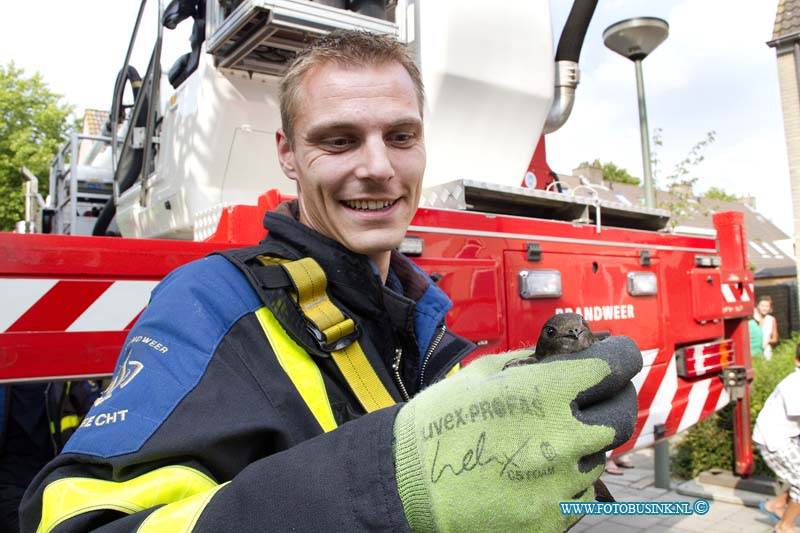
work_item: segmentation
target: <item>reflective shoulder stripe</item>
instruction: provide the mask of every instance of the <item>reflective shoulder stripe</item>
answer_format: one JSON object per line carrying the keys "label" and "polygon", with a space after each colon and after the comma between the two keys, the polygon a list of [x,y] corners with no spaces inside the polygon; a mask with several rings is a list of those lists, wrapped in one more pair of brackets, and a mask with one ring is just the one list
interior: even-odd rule
{"label": "reflective shoulder stripe", "polygon": [[230,482],[226,482],[208,491],[196,494],[190,497],[160,508],[151,514],[137,529],[137,533],[188,533],[193,529],[200,515],[217,491]]}
{"label": "reflective shoulder stripe", "polygon": [[93,511],[107,509],[130,514],[161,505],[170,504],[215,488],[217,484],[208,476],[197,470],[182,466],[167,466],[152,471],[127,481],[121,482],[75,477],[59,479],[48,485],[43,492],[42,517],[36,533],[47,533],[66,520],[81,514]]}
{"label": "reflective shoulder stripe", "polygon": [[[323,270],[313,258],[308,257],[300,260],[280,263],[295,284],[298,303],[307,320],[324,336],[326,343],[333,345],[355,331],[355,322],[345,315],[329,298],[327,292],[327,279]],[[361,404],[368,413],[395,404],[394,400],[372,367],[357,339],[344,347],[331,352],[332,358]]]}
{"label": "reflective shoulder stripe", "polygon": [[458,363],[452,367],[445,375],[445,378],[449,378],[461,369],[461,365],[462,364]]}
{"label": "reflective shoulder stripe", "polygon": [[320,370],[309,354],[295,342],[285,331],[267,307],[261,307],[255,314],[281,366],[293,383],[301,396],[322,428],[326,432],[333,430],[337,427]]}

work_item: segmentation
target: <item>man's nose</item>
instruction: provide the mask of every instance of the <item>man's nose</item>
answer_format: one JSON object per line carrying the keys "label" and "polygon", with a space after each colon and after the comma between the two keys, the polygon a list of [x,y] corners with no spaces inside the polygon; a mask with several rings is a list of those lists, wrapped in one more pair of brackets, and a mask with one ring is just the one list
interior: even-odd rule
{"label": "man's nose", "polygon": [[383,140],[383,138],[368,138],[363,144],[361,148],[361,157],[355,172],[356,177],[360,179],[371,179],[377,181],[386,181],[394,176],[394,170],[390,158],[389,148]]}

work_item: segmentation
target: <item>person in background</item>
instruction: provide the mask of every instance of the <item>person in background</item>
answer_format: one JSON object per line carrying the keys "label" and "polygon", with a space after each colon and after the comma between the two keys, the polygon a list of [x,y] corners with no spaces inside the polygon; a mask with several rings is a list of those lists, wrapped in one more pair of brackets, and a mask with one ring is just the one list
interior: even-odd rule
{"label": "person in background", "polygon": [[778,342],[778,332],[777,323],[775,317],[771,314],[773,310],[772,298],[768,295],[764,295],[759,298],[754,312],[754,316],[761,326],[763,340],[762,344],[764,357],[768,360],[772,358],[772,349]]}
{"label": "person in background", "polygon": [[750,340],[751,356],[762,358],[764,357],[763,339],[763,334],[759,323],[755,316],[751,316],[748,321]]}
{"label": "person in background", "polygon": [[800,515],[800,345],[796,349],[795,370],[779,383],[767,399],[756,421],[753,438],[764,460],[777,476],[789,485],[788,490],[772,499],[762,502],[759,506],[761,511],[777,521],[774,530],[779,533],[792,533],[796,531],[794,525],[795,521]]}
{"label": "person in background", "polygon": [[18,508],[27,486],[45,464],[57,455],[100,393],[100,383],[92,380],[87,381],[0,385],[0,532],[19,531]]}

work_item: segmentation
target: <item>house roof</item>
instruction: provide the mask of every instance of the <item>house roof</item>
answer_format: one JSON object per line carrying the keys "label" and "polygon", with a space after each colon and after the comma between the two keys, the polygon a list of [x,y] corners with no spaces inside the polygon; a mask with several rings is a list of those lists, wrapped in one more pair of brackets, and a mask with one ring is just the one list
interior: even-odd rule
{"label": "house roof", "polygon": [[[744,213],[745,231],[747,239],[748,261],[758,274],[763,272],[779,272],[795,268],[793,241],[789,236],[754,208],[741,201],[730,201],[702,198],[690,198],[694,208],[689,214],[680,218],[675,227],[675,233],[681,233],[710,236],[715,234],[712,218],[713,213],[728,211],[738,211]],[[644,190],[642,186],[622,183],[608,182],[598,183],[590,190],[586,178],[559,174],[559,179],[570,188],[570,194],[574,193],[576,196],[597,194],[601,199],[642,206],[644,202]],[[668,192],[656,190],[656,205],[662,209],[676,198]]]}
{"label": "house roof", "polygon": [[772,37],[775,40],[791,36],[800,33],[800,0],[779,0],[777,8]]}
{"label": "house roof", "polygon": [[[86,109],[83,118],[81,132],[83,135],[96,136],[102,135],[103,127],[109,116],[109,112],[95,109]],[[90,153],[91,148],[95,141],[87,139],[82,139],[79,144],[78,161],[85,165],[86,156]]]}
{"label": "house roof", "polygon": [[105,111],[93,109],[86,109],[84,114],[82,128],[82,133],[88,135],[100,135],[104,124],[109,116],[108,111]]}

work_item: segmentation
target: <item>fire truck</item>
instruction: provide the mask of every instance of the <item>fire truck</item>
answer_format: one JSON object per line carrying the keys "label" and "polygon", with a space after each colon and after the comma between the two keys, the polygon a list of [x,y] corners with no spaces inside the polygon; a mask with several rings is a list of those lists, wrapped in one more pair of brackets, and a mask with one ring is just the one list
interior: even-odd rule
{"label": "fire truck", "polygon": [[[273,145],[280,124],[276,82],[297,51],[315,38],[339,27],[391,34],[411,46],[426,85],[425,132],[428,158],[422,203],[401,246],[455,302],[447,325],[479,346],[475,356],[534,345],[543,322],[556,312],[582,313],[597,334],[631,336],[642,350],[645,366],[634,381],[640,402],[635,435],[614,453],[645,447],[680,432],[735,401],[737,473],[751,472],[748,380],[752,379],[746,319],[753,309],[753,277],[747,266],[742,213],[715,213],[716,238],[679,235],[667,231],[668,212],[603,198],[596,183],[567,190],[547,165],[545,137],[568,119],[578,81],[578,56],[597,0],[576,0],[554,52],[548,0],[492,4],[471,0],[176,0],[158,9],[158,31],[147,70],[142,76],[129,61],[147,1],[142,2],[126,59],[116,81],[111,112],[102,135],[74,135],[52,162],[48,202],[37,196],[34,176],[29,175],[26,217],[15,233],[0,234],[0,383],[110,376],[128,331],[147,303],[150,291],[171,269],[221,248],[252,245],[264,237],[261,216],[295,193],[281,173]],[[162,39],[183,20],[194,24],[187,52],[166,72],[161,72]]]}

